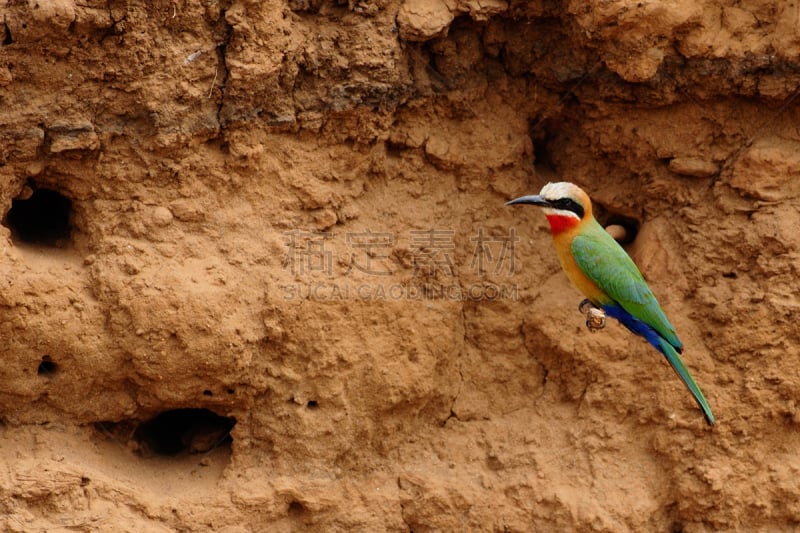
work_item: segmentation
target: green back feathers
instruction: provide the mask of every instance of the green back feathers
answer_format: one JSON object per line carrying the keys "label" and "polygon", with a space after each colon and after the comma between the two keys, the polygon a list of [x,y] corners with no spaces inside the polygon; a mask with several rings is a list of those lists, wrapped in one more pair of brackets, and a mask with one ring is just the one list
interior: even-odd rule
{"label": "green back feathers", "polygon": [[571,246],[573,256],[580,269],[604,292],[633,316],[651,326],[680,353],[682,345],[673,326],[671,325],[635,264],[624,250],[595,220],[591,219],[585,225],[581,233],[574,237]]}

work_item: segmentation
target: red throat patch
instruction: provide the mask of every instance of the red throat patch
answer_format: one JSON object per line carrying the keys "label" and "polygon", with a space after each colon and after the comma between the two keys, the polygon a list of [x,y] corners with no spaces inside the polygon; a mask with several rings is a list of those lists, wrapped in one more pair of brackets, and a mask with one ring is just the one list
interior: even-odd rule
{"label": "red throat patch", "polygon": [[546,215],[551,228],[551,233],[554,235],[558,234],[568,229],[575,227],[580,221],[574,217],[565,215],[550,214]]}

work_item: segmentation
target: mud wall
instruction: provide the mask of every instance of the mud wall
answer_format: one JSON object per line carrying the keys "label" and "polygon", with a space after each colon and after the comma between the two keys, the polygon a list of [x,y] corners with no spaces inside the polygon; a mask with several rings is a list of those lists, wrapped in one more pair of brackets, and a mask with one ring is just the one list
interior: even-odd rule
{"label": "mud wall", "polygon": [[[791,530],[800,522],[798,287],[800,7],[792,3],[715,1],[634,2],[317,0],[165,2],[0,1],[0,332],[1,518],[2,529],[292,531],[632,531]],[[581,297],[561,274],[541,212],[502,207],[507,198],[534,192],[550,179],[574,181],[590,192],[600,221],[624,223],[636,238],[627,245],[685,342],[685,359],[719,418],[717,428],[707,428],[688,394],[658,354],[616,324],[590,335],[576,309]]]}

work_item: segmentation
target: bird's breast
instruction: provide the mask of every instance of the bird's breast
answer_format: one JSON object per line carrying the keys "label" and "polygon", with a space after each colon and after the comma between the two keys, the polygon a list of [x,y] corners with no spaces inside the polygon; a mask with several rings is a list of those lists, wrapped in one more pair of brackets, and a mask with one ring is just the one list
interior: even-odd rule
{"label": "bird's breast", "polygon": [[572,254],[571,245],[573,235],[568,230],[558,235],[554,235],[554,243],[558,258],[565,273],[572,283],[583,295],[594,303],[600,305],[608,304],[613,300],[593,282],[579,267]]}

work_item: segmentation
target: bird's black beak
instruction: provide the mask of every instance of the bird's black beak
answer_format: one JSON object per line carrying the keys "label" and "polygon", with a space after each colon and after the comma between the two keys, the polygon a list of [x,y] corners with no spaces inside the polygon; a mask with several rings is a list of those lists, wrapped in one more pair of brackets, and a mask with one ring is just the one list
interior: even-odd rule
{"label": "bird's black beak", "polygon": [[538,195],[530,195],[526,196],[523,196],[512,200],[505,203],[505,205],[527,204],[545,207],[550,207],[552,206],[551,202],[542,197]]}

